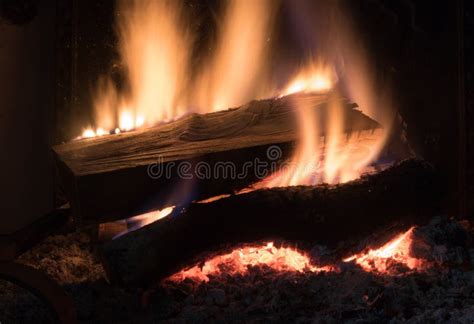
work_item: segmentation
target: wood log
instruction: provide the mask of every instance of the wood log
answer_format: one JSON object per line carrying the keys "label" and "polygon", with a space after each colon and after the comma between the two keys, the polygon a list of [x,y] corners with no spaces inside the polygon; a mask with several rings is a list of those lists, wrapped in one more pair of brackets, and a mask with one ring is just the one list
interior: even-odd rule
{"label": "wood log", "polygon": [[[296,94],[285,97],[251,102],[239,108],[202,115],[192,114],[175,121],[152,128],[125,133],[75,141],[53,147],[59,171],[60,178],[76,219],[100,223],[125,218],[187,201],[206,198],[239,190],[260,179],[256,172],[248,172],[240,177],[240,171],[245,169],[245,164],[256,160],[268,162],[267,149],[272,145],[278,145],[282,153],[282,161],[291,154],[295,141],[298,137],[298,127],[294,112],[295,107],[303,105],[312,111],[320,124],[320,135],[324,137],[330,108],[329,102],[339,102],[343,107],[344,131],[348,134],[354,132],[359,135],[359,140],[369,147],[379,135],[373,132],[381,126],[357,110],[356,105],[332,94]],[[212,171],[218,163],[232,162],[239,176],[227,177],[196,177],[196,167],[199,162],[206,162]],[[149,176],[149,168],[160,165],[161,170],[171,170],[168,174],[157,179]],[[190,179],[180,178],[178,165],[185,165],[179,162],[189,163]],[[267,163],[266,170],[271,168]]]}
{"label": "wood log", "polygon": [[207,203],[193,203],[181,209],[177,209],[174,214],[105,244],[102,249],[102,260],[110,280],[116,283],[131,286],[146,286],[196,262],[195,257],[205,251],[212,251],[222,246],[237,243],[248,243],[265,239],[283,240],[293,242],[317,242],[330,245],[349,238],[358,238],[393,222],[405,222],[409,225],[425,219],[437,210],[442,192],[442,187],[433,168],[422,160],[410,159],[378,173],[366,176],[354,181],[334,186],[322,185],[263,189]]}

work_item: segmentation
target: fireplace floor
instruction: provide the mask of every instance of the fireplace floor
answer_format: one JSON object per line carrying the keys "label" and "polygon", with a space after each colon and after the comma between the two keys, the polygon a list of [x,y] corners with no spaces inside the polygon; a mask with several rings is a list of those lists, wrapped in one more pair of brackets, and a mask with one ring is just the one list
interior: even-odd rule
{"label": "fireplace floor", "polygon": [[[430,248],[415,252],[420,256],[432,261],[433,266],[422,273],[398,266],[396,275],[386,275],[367,272],[353,263],[340,264],[340,272],[313,273],[281,272],[262,266],[251,267],[244,275],[212,275],[208,283],[188,279],[180,282],[166,280],[148,292],[145,299],[142,292],[113,286],[107,283],[100,263],[91,247],[89,234],[87,230],[66,235],[52,236],[19,258],[19,262],[41,269],[57,280],[74,299],[79,322],[87,323],[186,322],[318,322],[383,322],[391,320],[395,323],[407,320],[414,323],[451,321],[471,324],[474,320],[474,254],[472,228],[464,223],[437,217],[427,225],[417,229],[417,233]],[[48,322],[48,311],[33,295],[5,281],[0,281],[0,322]]]}

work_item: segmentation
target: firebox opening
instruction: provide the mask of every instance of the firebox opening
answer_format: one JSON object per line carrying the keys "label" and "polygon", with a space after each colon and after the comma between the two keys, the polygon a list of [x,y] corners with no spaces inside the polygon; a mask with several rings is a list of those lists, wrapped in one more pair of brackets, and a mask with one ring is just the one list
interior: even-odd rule
{"label": "firebox opening", "polygon": [[295,322],[417,322],[474,322],[472,303],[474,258],[474,232],[472,224],[470,149],[471,100],[469,55],[472,41],[472,6],[461,0],[446,4],[407,0],[396,3],[386,1],[232,0],[183,0],[47,1],[0,1],[0,67],[6,70],[0,77],[0,125],[9,158],[0,161],[4,175],[4,216],[0,222],[0,322],[45,321],[56,318],[61,322]]}

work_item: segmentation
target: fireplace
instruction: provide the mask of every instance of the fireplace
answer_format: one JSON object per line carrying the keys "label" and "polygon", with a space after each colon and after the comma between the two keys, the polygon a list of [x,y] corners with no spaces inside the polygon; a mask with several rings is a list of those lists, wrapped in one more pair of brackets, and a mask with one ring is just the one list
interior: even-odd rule
{"label": "fireplace", "polygon": [[421,321],[474,321],[472,308],[474,253],[469,187],[469,91],[464,92],[464,81],[469,86],[469,63],[464,70],[464,45],[469,51],[469,8],[460,1],[444,5],[409,1],[284,1],[140,0],[107,2],[63,1],[47,4],[27,0],[2,4],[2,16],[12,26],[27,26],[48,7],[54,11],[55,117],[50,126],[55,210],[1,237],[0,275],[26,289],[1,281],[5,294],[5,321],[24,321],[32,318],[64,322],[249,321]]}

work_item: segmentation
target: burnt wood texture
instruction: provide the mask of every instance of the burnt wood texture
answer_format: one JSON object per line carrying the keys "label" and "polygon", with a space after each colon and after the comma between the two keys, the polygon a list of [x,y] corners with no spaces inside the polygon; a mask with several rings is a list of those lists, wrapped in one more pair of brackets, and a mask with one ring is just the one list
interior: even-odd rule
{"label": "burnt wood texture", "polygon": [[[164,207],[198,199],[203,199],[222,194],[231,193],[259,180],[259,175],[254,172],[247,172],[243,176],[211,177],[196,175],[197,163],[206,162],[210,170],[215,170],[217,163],[232,162],[238,175],[245,168],[245,164],[256,160],[275,163],[266,154],[270,146],[278,145],[282,153],[279,162],[290,156],[299,134],[295,109],[307,109],[319,122],[320,136],[324,136],[330,111],[337,104],[343,115],[344,133],[353,135],[368,148],[379,135],[380,125],[356,109],[356,105],[334,94],[297,94],[279,98],[253,101],[241,107],[213,113],[187,115],[175,121],[152,128],[114,135],[74,141],[53,147],[61,181],[76,218],[90,222],[100,222],[121,219]],[[189,163],[190,180],[179,176],[178,162]],[[158,167],[162,170],[171,170],[157,177]],[[151,178],[149,170],[156,173]],[[267,170],[271,168],[271,163],[267,163]]]}
{"label": "burnt wood texture", "polygon": [[114,282],[131,286],[146,286],[196,262],[199,255],[205,251],[214,251],[228,244],[253,242],[265,239],[281,239],[291,242],[316,242],[332,245],[343,240],[363,237],[382,227],[402,222],[408,225],[423,221],[437,211],[443,188],[433,168],[425,162],[415,159],[409,159],[376,174],[364,176],[358,180],[334,186],[322,185],[263,189],[222,199],[208,203],[193,203],[183,208],[177,207],[172,215],[107,243],[102,248],[102,260],[109,277]]}

